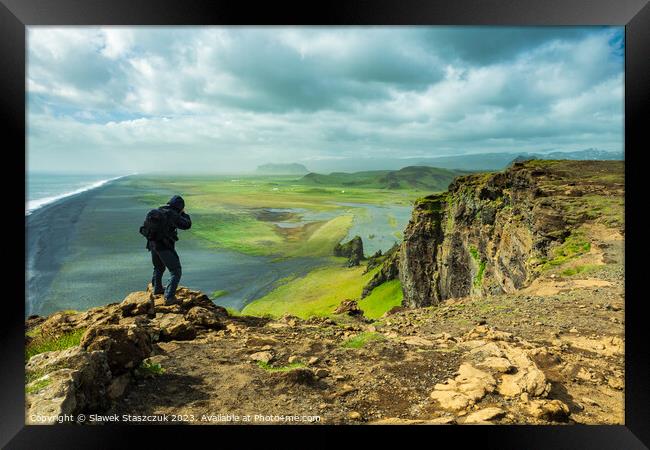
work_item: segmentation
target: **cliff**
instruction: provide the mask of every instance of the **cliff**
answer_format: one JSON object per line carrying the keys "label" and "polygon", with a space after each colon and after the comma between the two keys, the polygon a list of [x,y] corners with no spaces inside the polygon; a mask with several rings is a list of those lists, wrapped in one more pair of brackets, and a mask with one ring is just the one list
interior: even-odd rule
{"label": "cliff", "polygon": [[504,172],[457,177],[446,192],[417,200],[399,252],[398,271],[404,294],[404,306],[416,307],[436,304],[446,299],[514,292],[527,286],[542,273],[588,251],[591,245],[582,226],[589,223],[601,223],[622,229],[622,211],[623,185],[623,163],[619,161],[530,161],[516,163]]}

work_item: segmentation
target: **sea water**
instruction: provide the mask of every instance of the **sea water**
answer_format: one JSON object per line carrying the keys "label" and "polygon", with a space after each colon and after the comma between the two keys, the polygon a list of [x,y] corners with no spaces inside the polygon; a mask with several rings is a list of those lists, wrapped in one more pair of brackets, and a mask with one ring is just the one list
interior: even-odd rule
{"label": "sea water", "polygon": [[31,214],[34,210],[67,197],[78,194],[105,184],[122,176],[114,174],[95,174],[91,175],[85,174],[59,174],[35,172],[26,172],[26,196],[25,211],[26,215]]}

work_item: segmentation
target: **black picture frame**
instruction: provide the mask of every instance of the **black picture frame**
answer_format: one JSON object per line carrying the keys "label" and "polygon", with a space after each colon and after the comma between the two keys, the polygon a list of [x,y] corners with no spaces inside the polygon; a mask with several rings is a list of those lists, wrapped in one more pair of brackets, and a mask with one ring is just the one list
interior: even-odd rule
{"label": "black picture frame", "polygon": [[[131,433],[138,432],[148,447],[169,444],[177,440],[183,445],[197,445],[195,439],[208,438],[217,445],[226,445],[224,433],[242,432],[243,444],[249,444],[251,437],[261,436],[279,446],[336,444],[350,432],[360,433],[364,438],[397,436],[404,445],[437,445],[441,438],[454,440],[454,447],[472,440],[483,448],[554,448],[627,449],[648,448],[650,437],[649,353],[646,346],[649,341],[647,320],[641,311],[646,298],[642,295],[644,263],[643,194],[637,189],[643,184],[645,168],[642,161],[650,100],[650,7],[647,0],[434,0],[369,1],[343,0],[315,3],[304,2],[285,7],[273,2],[186,0],[0,0],[0,124],[5,142],[13,142],[3,153],[3,193],[12,201],[11,208],[4,202],[5,243],[14,243],[14,251],[4,254],[3,282],[0,339],[2,349],[0,419],[0,445],[7,448],[122,448],[137,444]],[[19,184],[13,179],[26,165],[19,148],[25,149],[25,47],[26,27],[32,25],[174,25],[568,25],[625,25],[625,154],[626,202],[625,215],[626,359],[625,426],[491,426],[381,427],[313,426],[300,428],[323,436],[318,440],[295,438],[293,426],[242,428],[237,426],[181,428],[167,425],[153,430],[148,426],[105,425],[101,426],[25,426],[24,421],[24,303],[21,299],[24,292],[17,281],[23,277],[15,261],[26,248],[12,235],[18,232],[24,206]]]}

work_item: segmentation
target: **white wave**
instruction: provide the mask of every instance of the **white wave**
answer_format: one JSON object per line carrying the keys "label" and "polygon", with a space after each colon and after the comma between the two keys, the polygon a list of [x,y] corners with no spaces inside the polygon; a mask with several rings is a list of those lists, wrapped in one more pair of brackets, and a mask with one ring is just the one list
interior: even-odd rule
{"label": "white wave", "polygon": [[136,174],[131,174],[129,175],[125,175],[103,180],[101,180],[73,191],[54,196],[33,200],[26,202],[26,206],[25,215],[29,215],[37,209],[67,197],[73,196],[99,187],[108,183],[127,176],[134,175]]}

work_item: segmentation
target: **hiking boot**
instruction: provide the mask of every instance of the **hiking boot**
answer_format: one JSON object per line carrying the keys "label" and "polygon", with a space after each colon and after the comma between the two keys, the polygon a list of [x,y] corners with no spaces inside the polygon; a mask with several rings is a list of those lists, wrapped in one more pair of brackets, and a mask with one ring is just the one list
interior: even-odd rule
{"label": "hiking boot", "polygon": [[173,305],[178,303],[178,301],[176,297],[172,297],[170,298],[165,298],[164,301],[164,305],[167,306]]}

